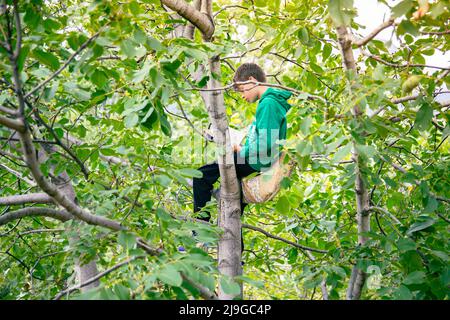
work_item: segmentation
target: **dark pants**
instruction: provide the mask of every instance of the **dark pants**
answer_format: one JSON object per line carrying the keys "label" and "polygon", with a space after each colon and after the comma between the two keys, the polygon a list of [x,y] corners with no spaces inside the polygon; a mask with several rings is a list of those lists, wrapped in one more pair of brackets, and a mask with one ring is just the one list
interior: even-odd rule
{"label": "dark pants", "polygon": [[[218,179],[220,176],[219,167],[217,162],[205,165],[197,169],[203,173],[203,178],[193,178],[194,207],[194,213],[200,211],[205,206],[207,202],[211,200],[213,185]],[[237,177],[240,183],[243,178],[257,171],[250,166],[237,152],[234,152],[234,160]],[[241,213],[242,215],[247,204],[242,201],[243,196],[241,191]],[[198,218],[206,221],[210,221],[210,213],[206,211],[205,212],[209,216]],[[243,241],[242,243],[242,251],[243,249]]]}

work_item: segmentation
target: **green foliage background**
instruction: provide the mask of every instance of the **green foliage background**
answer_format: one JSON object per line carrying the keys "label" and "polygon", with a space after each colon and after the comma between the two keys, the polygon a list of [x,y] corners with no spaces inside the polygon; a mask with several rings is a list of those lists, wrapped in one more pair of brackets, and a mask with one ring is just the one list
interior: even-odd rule
{"label": "green foliage background", "polygon": [[[137,235],[164,249],[164,256],[139,259],[102,278],[100,287],[83,294],[73,293],[69,298],[108,299],[182,299],[199,296],[198,292],[180,277],[180,270],[213,291],[218,281],[214,247],[208,255],[197,247],[190,235],[192,228],[198,230],[200,241],[218,243],[218,228],[173,219],[170,215],[185,216],[192,212],[192,192],[188,180],[199,173],[195,169],[206,161],[201,154],[190,152],[196,133],[182,117],[180,105],[198,130],[208,127],[208,114],[196,87],[205,87],[207,78],[193,84],[189,74],[211,57],[219,54],[222,60],[222,84],[231,83],[234,70],[241,62],[252,59],[266,67],[269,81],[326,98],[330,103],[310,102],[305,94],[294,97],[288,118],[289,128],[285,148],[299,163],[291,177],[283,181],[282,189],[274,201],[248,207],[242,221],[302,245],[328,251],[328,254],[310,253],[251,230],[244,229],[244,298],[249,299],[321,299],[320,283],[325,279],[330,299],[344,299],[352,265],[356,264],[370,274],[363,293],[363,299],[448,299],[450,274],[448,252],[448,203],[437,200],[437,196],[449,199],[449,110],[434,100],[433,93],[441,87],[448,91],[449,77],[437,80],[443,69],[425,73],[422,67],[392,67],[361,55],[357,57],[361,69],[358,79],[344,72],[332,20],[349,22],[356,35],[362,30],[351,18],[358,14],[350,1],[297,0],[287,1],[214,1],[216,31],[212,43],[204,43],[198,30],[193,40],[173,37],[174,28],[185,20],[174,19],[156,0],[128,1],[18,1],[23,25],[23,47],[19,66],[26,93],[51,75],[96,32],[101,32],[60,75],[32,95],[33,104],[62,140],[67,133],[83,142],[70,147],[90,172],[87,180],[77,164],[59,148],[40,168],[47,173],[52,165],[57,173],[66,170],[75,188],[79,205],[93,213],[121,221],[134,232],[116,234],[101,228],[70,221],[63,223],[43,217],[23,218],[0,228],[0,299],[50,299],[67,286],[74,284],[74,259],[79,256],[88,261],[95,258],[101,271],[132,256],[143,255],[134,240]],[[434,35],[421,32],[448,30],[449,1],[430,1],[430,12],[418,21],[411,18],[419,2],[404,0],[392,9],[400,22],[391,35],[402,43],[396,52],[389,52],[389,43],[373,40],[365,46],[369,53],[396,64],[421,64],[438,49],[446,54],[449,47],[448,35]],[[372,205],[388,211],[372,213],[370,239],[363,247],[357,246],[355,189],[355,164],[349,161],[353,139],[364,160],[363,176],[370,191]],[[226,91],[225,99],[231,127],[241,128],[249,124],[255,112],[255,105],[248,105],[234,92]],[[0,167],[0,196],[39,192]],[[11,68],[5,51],[0,46],[0,105],[7,100],[15,102],[14,93],[8,85],[11,81]],[[421,75],[418,85],[419,98],[400,104],[390,103],[389,98],[405,96],[409,88],[403,84],[413,75]],[[22,235],[29,229],[74,229],[80,239],[76,246],[69,246],[70,231]],[[0,163],[29,177],[29,170],[18,162],[0,156]],[[366,115],[357,121],[350,112],[356,102],[363,106]],[[54,137],[41,126],[34,138],[53,141]],[[128,165],[108,163],[105,156],[127,159]],[[236,284],[225,279],[222,286],[231,292],[237,291]],[[389,162],[397,163],[407,170],[406,174],[394,169]],[[0,126],[0,136],[7,139],[11,132]],[[183,244],[188,253],[177,252],[177,246]],[[14,153],[4,141],[0,141],[4,150]],[[367,116],[381,107],[386,109],[377,115]],[[4,207],[2,214],[20,207]],[[348,81],[358,87],[350,93]],[[30,123],[39,126],[30,116]]]}

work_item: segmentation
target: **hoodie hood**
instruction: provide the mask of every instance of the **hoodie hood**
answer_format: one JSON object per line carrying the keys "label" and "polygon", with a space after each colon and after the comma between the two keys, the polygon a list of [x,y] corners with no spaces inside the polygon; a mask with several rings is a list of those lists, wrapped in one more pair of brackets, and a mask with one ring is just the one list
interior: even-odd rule
{"label": "hoodie hood", "polygon": [[284,108],[286,113],[291,107],[291,105],[286,101],[292,96],[292,92],[285,90],[269,87],[263,94],[260,99],[259,102],[263,101],[265,99],[270,97],[270,98],[275,100],[280,103],[280,105]]}

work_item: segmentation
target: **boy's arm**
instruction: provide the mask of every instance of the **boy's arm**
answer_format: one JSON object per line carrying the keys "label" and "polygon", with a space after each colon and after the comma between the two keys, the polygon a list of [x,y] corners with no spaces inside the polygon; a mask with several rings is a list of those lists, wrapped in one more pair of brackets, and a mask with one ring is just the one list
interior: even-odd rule
{"label": "boy's arm", "polygon": [[[275,144],[279,136],[279,132],[283,119],[283,115],[278,107],[279,103],[275,100],[266,97],[262,103],[261,110],[256,119],[256,125],[258,132],[258,153],[264,155],[270,155],[267,151],[271,151]],[[274,130],[274,134],[272,134],[272,130]]]}

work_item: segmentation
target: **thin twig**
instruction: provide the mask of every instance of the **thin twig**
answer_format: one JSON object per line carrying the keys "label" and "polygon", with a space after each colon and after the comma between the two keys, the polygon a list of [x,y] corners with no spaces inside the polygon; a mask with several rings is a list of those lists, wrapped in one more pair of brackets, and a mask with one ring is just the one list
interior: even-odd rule
{"label": "thin twig", "polygon": [[25,99],[29,97],[38,90],[44,86],[54,78],[60,74],[70,63],[73,59],[85,49],[93,40],[99,36],[99,35],[105,28],[108,24],[106,24],[96,33],[81,45],[66,61],[62,66],[45,80],[39,84],[30,91],[24,96]]}
{"label": "thin twig", "polygon": [[93,277],[92,277],[84,282],[77,285],[69,288],[60,292],[60,293],[55,296],[54,300],[58,300],[62,298],[64,295],[68,295],[74,291],[78,290],[83,287],[95,282],[101,278],[105,276],[119,268],[130,263],[135,260],[144,258],[147,256],[134,256],[122,262],[117,264],[110,268],[100,273]]}

